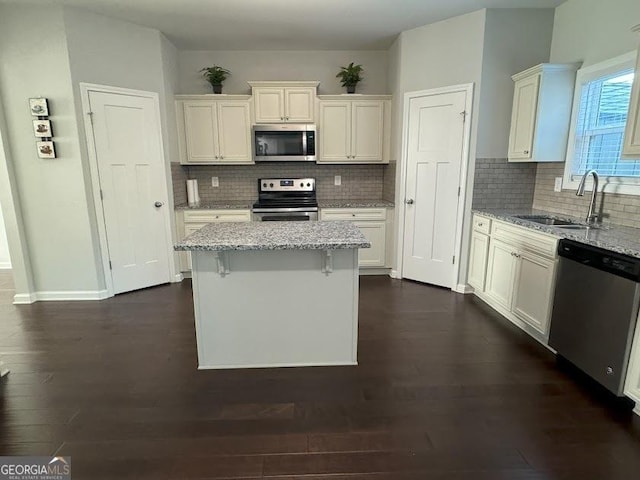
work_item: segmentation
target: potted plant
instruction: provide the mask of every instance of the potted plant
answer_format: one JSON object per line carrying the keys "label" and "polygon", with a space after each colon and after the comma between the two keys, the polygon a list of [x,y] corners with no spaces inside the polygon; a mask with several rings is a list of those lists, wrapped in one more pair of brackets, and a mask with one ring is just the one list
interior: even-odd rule
{"label": "potted plant", "polygon": [[230,71],[221,67],[215,65],[211,67],[205,67],[200,71],[204,77],[211,85],[213,89],[213,93],[218,94],[222,94],[222,84],[231,73]]}
{"label": "potted plant", "polygon": [[342,83],[342,86],[347,88],[347,93],[351,94],[355,93],[355,88],[358,82],[362,80],[361,74],[363,70],[362,65],[356,65],[352,62],[346,67],[341,67],[341,71],[335,76],[340,79]]}

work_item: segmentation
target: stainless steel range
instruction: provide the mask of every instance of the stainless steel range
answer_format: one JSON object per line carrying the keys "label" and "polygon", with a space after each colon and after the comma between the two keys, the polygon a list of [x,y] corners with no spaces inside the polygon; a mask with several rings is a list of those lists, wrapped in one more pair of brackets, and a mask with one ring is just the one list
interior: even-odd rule
{"label": "stainless steel range", "polygon": [[258,179],[258,186],[259,198],[253,206],[253,216],[255,221],[312,221],[318,219],[318,206],[316,194],[316,184],[314,178],[301,178],[289,179]]}

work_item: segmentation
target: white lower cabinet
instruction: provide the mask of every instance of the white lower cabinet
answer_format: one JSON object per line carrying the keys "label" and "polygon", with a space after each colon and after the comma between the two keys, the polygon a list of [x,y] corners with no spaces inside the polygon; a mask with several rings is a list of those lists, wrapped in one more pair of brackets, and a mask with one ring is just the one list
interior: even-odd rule
{"label": "white lower cabinet", "polygon": [[631,352],[625,384],[624,394],[636,402],[635,412],[640,416],[640,316],[639,316],[635,332],[635,336]]}
{"label": "white lower cabinet", "polygon": [[527,253],[519,253],[517,257],[517,267],[514,285],[514,291],[512,305],[512,310],[515,315],[545,336],[548,332],[555,276],[556,261],[547,259]]}
{"label": "white lower cabinet", "polygon": [[513,253],[513,247],[498,240],[492,239],[490,245],[487,269],[487,277],[485,293],[495,302],[504,308],[510,310],[512,305],[516,267],[516,259]]}
{"label": "white lower cabinet", "polygon": [[[177,238],[180,240],[194,233],[209,223],[234,222],[247,222],[251,221],[251,211],[247,209],[238,209],[210,210],[180,210],[176,212],[176,222]],[[180,268],[182,272],[191,272],[191,256],[189,252],[179,252]]]}
{"label": "white lower cabinet", "polygon": [[[475,288],[475,294],[512,321],[545,344],[548,337],[554,290],[557,261],[556,253],[558,238],[525,228],[475,215],[471,244],[468,283]],[[479,231],[478,225],[483,225],[482,230],[489,232],[486,225],[491,225],[490,234]]]}
{"label": "white lower cabinet", "polygon": [[386,252],[387,248],[386,236],[387,238],[387,213],[385,208],[329,208],[320,210],[320,220],[325,221],[351,221],[356,225],[371,244],[371,248],[365,249],[359,249],[359,266],[362,268],[386,268],[387,256]]}
{"label": "white lower cabinet", "polygon": [[471,248],[468,278],[468,283],[477,291],[485,291],[485,281],[489,243],[489,236],[483,233],[473,231],[471,239]]}

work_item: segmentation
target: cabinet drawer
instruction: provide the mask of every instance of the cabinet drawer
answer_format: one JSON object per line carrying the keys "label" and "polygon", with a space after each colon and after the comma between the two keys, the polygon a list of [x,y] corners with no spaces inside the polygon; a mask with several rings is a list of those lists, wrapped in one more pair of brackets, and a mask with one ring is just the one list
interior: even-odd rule
{"label": "cabinet drawer", "polygon": [[472,223],[473,221],[473,230],[486,234],[490,234],[491,219],[475,214],[474,213]]}
{"label": "cabinet drawer", "polygon": [[492,238],[498,239],[515,247],[545,256],[551,258],[556,258],[558,238],[545,234],[537,232],[527,228],[513,225],[498,221],[493,221],[491,229]]}
{"label": "cabinet drawer", "polygon": [[251,215],[249,210],[192,210],[184,211],[184,220],[185,224],[192,223],[230,222],[242,222],[251,220]]}
{"label": "cabinet drawer", "polygon": [[386,208],[358,208],[354,209],[348,208],[330,208],[328,209],[321,209],[320,219],[328,221],[331,220],[337,221],[342,220],[350,220],[354,221],[363,220],[386,220]]}

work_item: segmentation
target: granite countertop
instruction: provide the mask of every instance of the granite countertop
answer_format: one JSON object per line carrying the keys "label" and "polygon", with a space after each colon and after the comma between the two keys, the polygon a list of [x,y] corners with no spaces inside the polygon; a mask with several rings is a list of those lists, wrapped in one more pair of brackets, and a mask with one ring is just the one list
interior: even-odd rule
{"label": "granite countertop", "polygon": [[319,199],[318,202],[320,208],[376,208],[374,207],[383,208],[394,208],[394,202],[380,199],[367,199],[363,200],[351,199]]}
{"label": "granite countertop", "polygon": [[640,229],[614,225],[604,225],[597,228],[581,229],[568,229],[555,226],[540,224],[516,217],[516,215],[543,215],[555,218],[585,224],[584,218],[579,218],[538,210],[515,211],[492,209],[473,209],[474,213],[521,226],[553,235],[559,238],[564,238],[635,257],[640,259]]}
{"label": "granite countertop", "polygon": [[236,223],[226,222],[209,224],[184,239],[175,246],[175,250],[189,251],[272,250],[313,250],[318,249],[327,250],[361,248],[370,248],[371,244],[356,226],[350,222],[340,221],[328,221],[326,222],[246,222]]}
{"label": "granite countertop", "polygon": [[[318,200],[319,208],[394,208],[394,202],[380,199],[367,199],[363,200],[349,199],[326,199],[324,200]],[[190,210],[225,209],[251,209],[254,202],[242,201],[231,201],[219,203],[202,203],[198,206],[192,207],[185,203],[175,205],[175,210]]]}
{"label": "granite countertop", "polygon": [[243,201],[228,201],[230,202],[212,203],[202,203],[197,206],[190,206],[186,203],[178,204],[175,205],[175,210],[210,210],[221,209],[219,210],[228,209],[251,209],[253,202]]}

